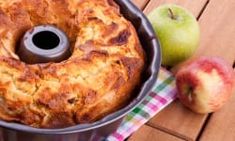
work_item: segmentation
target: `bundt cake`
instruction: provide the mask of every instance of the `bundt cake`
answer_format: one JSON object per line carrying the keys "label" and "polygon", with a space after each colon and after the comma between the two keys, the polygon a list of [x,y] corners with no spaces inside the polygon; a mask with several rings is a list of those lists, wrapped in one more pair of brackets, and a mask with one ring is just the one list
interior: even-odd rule
{"label": "bundt cake", "polygon": [[[16,122],[39,128],[61,128],[83,123],[90,123],[96,121],[109,114],[116,111],[126,105],[130,100],[134,89],[140,83],[141,75],[144,69],[145,55],[134,27],[131,23],[123,17],[119,10],[119,6],[112,0],[0,0],[0,119],[9,122]],[[56,26],[65,32],[68,37],[72,54],[69,58],[60,62],[53,62],[30,64],[23,62],[17,53],[19,42],[24,33],[33,27],[44,24]]]}

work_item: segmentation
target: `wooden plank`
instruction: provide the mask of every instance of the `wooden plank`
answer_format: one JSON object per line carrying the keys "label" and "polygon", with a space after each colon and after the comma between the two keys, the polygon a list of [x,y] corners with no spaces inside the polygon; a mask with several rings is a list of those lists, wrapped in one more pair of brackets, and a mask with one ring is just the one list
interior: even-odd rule
{"label": "wooden plank", "polygon": [[179,137],[183,138],[187,140],[195,140],[200,131],[201,127],[202,127],[207,116],[198,114],[192,112],[186,108],[177,100],[174,102],[169,106],[154,117],[148,122],[148,125],[159,129],[172,134]]}
{"label": "wooden plank", "polygon": [[[221,56],[224,58],[232,65],[235,59],[235,39],[234,41],[235,33],[235,15],[234,11],[235,7],[235,0],[225,0],[221,1],[215,0],[211,0],[207,8],[201,18],[200,23],[203,34],[201,40],[202,42],[197,55],[214,55]],[[222,141],[220,140],[229,141],[234,141],[235,137],[235,92],[230,101],[220,110],[212,115],[202,135],[200,140],[205,141],[211,140],[216,141]]]}
{"label": "wooden plank", "polygon": [[208,0],[151,0],[148,4],[144,11],[146,14],[150,12],[153,9],[162,4],[172,3],[183,6],[184,7],[187,9],[189,9],[194,15],[194,16],[198,17],[198,14],[199,16],[201,10],[205,4],[206,4]]}
{"label": "wooden plank", "polygon": [[[207,115],[202,115],[196,114],[183,107],[179,101],[175,101],[160,113],[147,123],[153,127],[158,128],[161,130],[163,130],[180,137],[184,138],[188,140],[195,140],[199,134],[200,130],[204,123],[207,117]],[[201,11],[204,7],[207,2],[207,0],[198,0],[194,1],[182,0],[151,0],[146,7],[144,11],[146,14],[154,8],[161,4],[166,3],[175,3],[187,8],[188,9],[197,17],[200,15]]]}
{"label": "wooden plank", "polygon": [[200,139],[200,141],[234,141],[235,139],[235,108],[234,110],[235,104],[235,92],[233,96],[233,97],[223,108],[212,115],[208,123],[205,128],[203,133]]}
{"label": "wooden plank", "polygon": [[201,35],[201,43],[200,47],[197,52],[197,56],[203,55],[216,56],[220,56],[224,58],[232,65],[235,60],[235,39],[234,41],[235,33],[235,16],[234,12],[235,6],[235,1],[233,0],[225,0],[221,1],[215,0],[211,0],[208,6],[200,19],[200,25],[202,34]]}
{"label": "wooden plank", "polygon": [[183,139],[178,138],[174,136],[161,131],[157,129],[155,129],[151,127],[145,125],[143,126],[128,139],[128,141],[183,141]]}
{"label": "wooden plank", "polygon": [[131,0],[138,8],[143,9],[145,5],[146,5],[149,0]]}

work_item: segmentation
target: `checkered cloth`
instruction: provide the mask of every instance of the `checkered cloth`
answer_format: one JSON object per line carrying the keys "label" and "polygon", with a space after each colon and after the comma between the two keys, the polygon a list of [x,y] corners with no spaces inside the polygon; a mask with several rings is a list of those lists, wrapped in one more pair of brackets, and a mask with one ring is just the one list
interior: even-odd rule
{"label": "checkered cloth", "polygon": [[164,69],[161,69],[159,73],[158,78],[156,85],[153,89],[147,96],[142,103],[126,116],[121,124],[117,130],[107,138],[105,139],[100,139],[98,140],[113,141],[122,141],[124,140],[137,130],[143,125],[151,118],[173,101],[176,97],[176,93],[175,80],[171,73]]}

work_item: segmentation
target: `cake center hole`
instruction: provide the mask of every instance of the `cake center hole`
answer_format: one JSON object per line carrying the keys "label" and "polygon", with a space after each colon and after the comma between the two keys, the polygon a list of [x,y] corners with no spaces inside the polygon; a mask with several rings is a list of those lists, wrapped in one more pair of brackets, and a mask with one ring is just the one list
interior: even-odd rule
{"label": "cake center hole", "polygon": [[39,48],[48,50],[51,49],[55,48],[59,45],[60,41],[60,38],[54,33],[50,31],[44,31],[40,32],[34,35],[33,38],[33,43]]}

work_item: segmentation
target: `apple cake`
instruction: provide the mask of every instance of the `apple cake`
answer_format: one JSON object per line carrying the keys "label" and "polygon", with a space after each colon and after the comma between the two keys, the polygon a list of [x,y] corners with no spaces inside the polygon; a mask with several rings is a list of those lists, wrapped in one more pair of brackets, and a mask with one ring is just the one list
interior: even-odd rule
{"label": "apple cake", "polygon": [[[119,7],[113,0],[0,0],[0,102],[0,119],[5,121],[21,123],[38,128],[61,128],[83,123],[90,123],[98,120],[109,114],[118,110],[124,106],[129,102],[134,89],[140,82],[140,78],[144,68],[145,56],[136,32],[131,22],[124,18],[120,12]],[[63,30],[68,36],[72,53],[71,57],[58,63],[51,62],[38,64],[28,64],[20,60],[16,52],[21,37],[30,28],[44,24],[53,25]]]}

